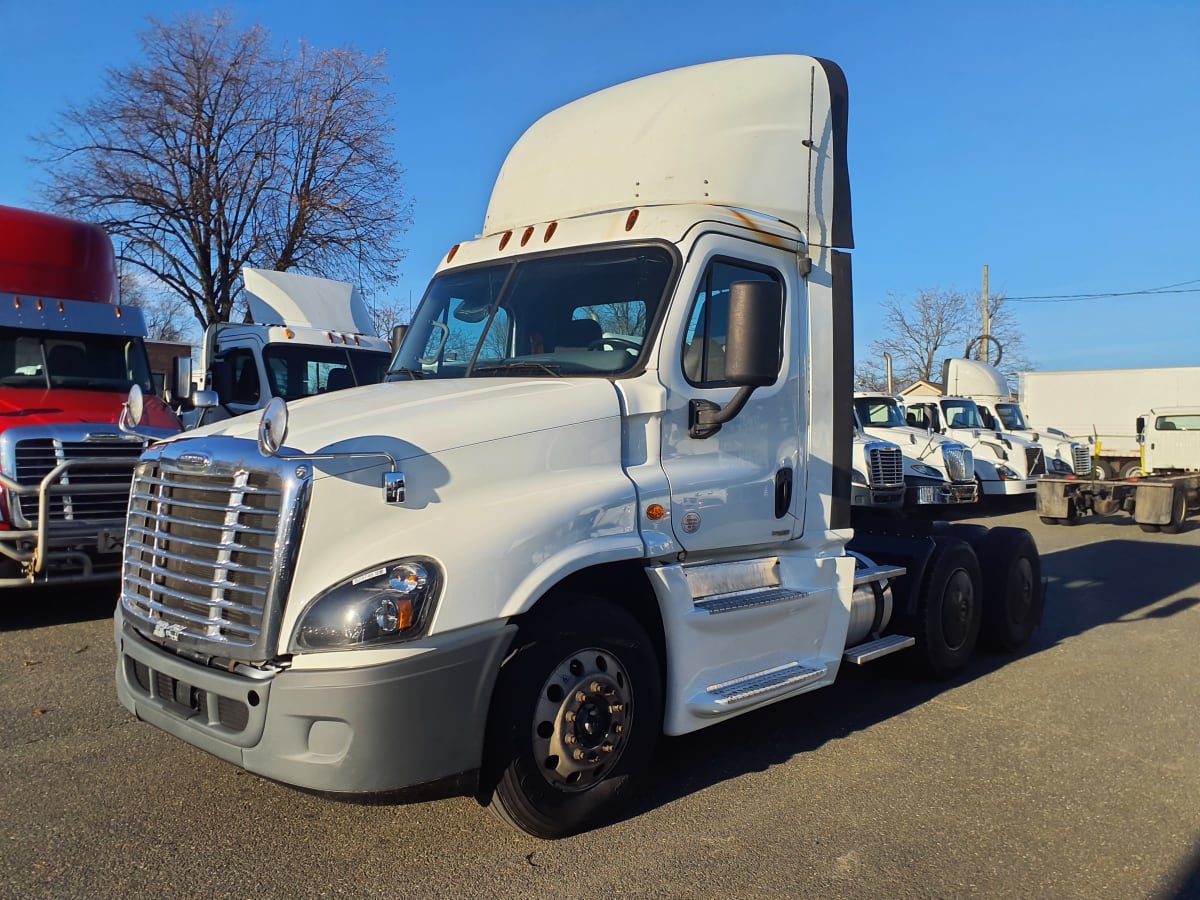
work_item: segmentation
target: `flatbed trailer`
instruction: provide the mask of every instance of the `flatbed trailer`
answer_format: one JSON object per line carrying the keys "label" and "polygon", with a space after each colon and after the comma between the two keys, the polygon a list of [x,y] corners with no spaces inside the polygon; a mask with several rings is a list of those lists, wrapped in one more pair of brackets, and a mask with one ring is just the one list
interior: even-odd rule
{"label": "flatbed trailer", "polygon": [[1182,530],[1186,518],[1200,507],[1200,472],[1154,475],[1118,481],[1087,479],[1039,478],[1036,497],[1038,515],[1043,523],[1074,525],[1087,515],[1111,515],[1127,512],[1143,531],[1174,534]]}

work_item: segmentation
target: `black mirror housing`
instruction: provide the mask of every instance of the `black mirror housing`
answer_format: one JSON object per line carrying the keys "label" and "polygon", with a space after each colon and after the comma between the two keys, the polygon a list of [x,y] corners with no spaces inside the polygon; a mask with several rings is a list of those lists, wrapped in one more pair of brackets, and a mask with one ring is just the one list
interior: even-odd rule
{"label": "black mirror housing", "polygon": [[737,386],[762,387],[774,384],[778,377],[780,368],[783,321],[783,294],[781,285],[772,281],[733,282],[730,289],[729,306],[729,321],[726,346],[725,379]]}

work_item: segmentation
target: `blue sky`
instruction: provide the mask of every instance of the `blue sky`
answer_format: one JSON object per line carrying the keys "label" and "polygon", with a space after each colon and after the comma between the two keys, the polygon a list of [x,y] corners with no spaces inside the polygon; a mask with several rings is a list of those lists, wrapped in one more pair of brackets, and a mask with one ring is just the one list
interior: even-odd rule
{"label": "blue sky", "polygon": [[[903,3],[694,0],[687,2],[474,2],[247,0],[231,4],[240,24],[263,23],[276,41],[387,52],[394,93],[395,143],[416,212],[396,299],[417,298],[447,248],[481,229],[490,186],[512,141],[537,117],[574,97],[644,74],[716,58],[796,51],[833,59],[844,68],[850,88],[850,158],[857,248],[854,257],[856,329],[860,351],[878,334],[878,300],[927,288],[978,290],[987,263],[991,290],[1015,297],[1135,292],[1172,285],[1189,292],[1024,304],[1015,309],[1032,359],[1042,369],[1200,365],[1200,7],[1194,0],[1126,2]],[[148,15],[164,18],[214,7],[171,0],[43,0],[37,3],[0,0],[6,76],[0,89],[0,204],[35,205],[37,172],[28,161],[31,135],[45,129],[58,111],[96,95],[104,69],[131,62]]]}

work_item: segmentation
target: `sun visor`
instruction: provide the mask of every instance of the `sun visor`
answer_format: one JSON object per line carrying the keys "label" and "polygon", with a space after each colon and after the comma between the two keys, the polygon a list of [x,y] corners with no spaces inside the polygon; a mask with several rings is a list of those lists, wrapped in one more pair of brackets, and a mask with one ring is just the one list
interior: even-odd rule
{"label": "sun visor", "polygon": [[365,303],[352,284],[328,279],[262,269],[243,268],[242,272],[252,320],[258,324],[306,327],[339,332],[365,334],[374,334],[370,315]]}
{"label": "sun visor", "polygon": [[726,60],[651,75],[592,94],[549,113],[533,124],[510,150],[495,184],[485,219],[484,234],[493,234],[544,221],[612,210],[668,204],[711,204],[764,213],[801,228],[812,244],[847,249],[853,247],[846,149],[848,102],[844,76],[837,64],[812,57],[780,55]]}

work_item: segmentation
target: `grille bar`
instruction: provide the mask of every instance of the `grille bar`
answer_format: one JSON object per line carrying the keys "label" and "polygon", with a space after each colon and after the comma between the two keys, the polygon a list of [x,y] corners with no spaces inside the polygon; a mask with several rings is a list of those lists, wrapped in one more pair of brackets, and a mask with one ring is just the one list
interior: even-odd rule
{"label": "grille bar", "polygon": [[873,446],[868,451],[870,466],[870,484],[874,487],[898,487],[904,484],[902,453],[898,447]]}
{"label": "grille bar", "polygon": [[[138,466],[130,494],[121,605],[136,628],[148,636],[168,625],[171,643],[227,659],[262,660],[272,656],[284,597],[294,566],[294,557],[311,482],[306,470],[282,458],[263,458],[254,442],[236,438],[216,437],[185,440],[149,451]],[[206,461],[200,467],[190,463],[197,456]],[[176,458],[187,451],[189,459],[183,463]]]}

